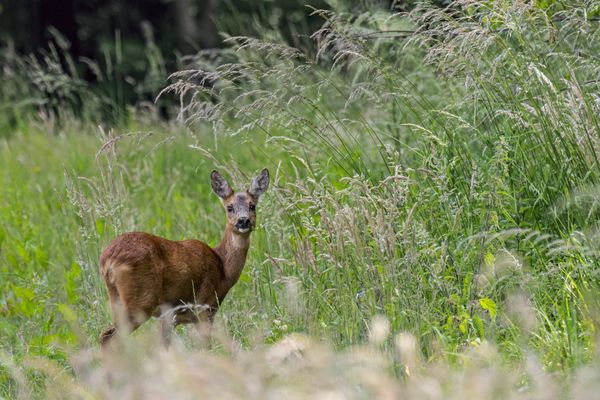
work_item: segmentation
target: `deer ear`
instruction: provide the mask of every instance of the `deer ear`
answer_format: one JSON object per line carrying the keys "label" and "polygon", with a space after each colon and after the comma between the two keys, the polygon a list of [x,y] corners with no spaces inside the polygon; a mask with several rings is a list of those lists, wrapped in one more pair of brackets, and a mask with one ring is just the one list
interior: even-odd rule
{"label": "deer ear", "polygon": [[226,180],[221,175],[217,170],[213,170],[211,174],[211,183],[213,191],[217,194],[220,198],[225,199],[232,195],[233,191]]}
{"label": "deer ear", "polygon": [[249,193],[257,199],[268,189],[269,183],[269,172],[265,167],[258,176],[253,179],[249,191]]}

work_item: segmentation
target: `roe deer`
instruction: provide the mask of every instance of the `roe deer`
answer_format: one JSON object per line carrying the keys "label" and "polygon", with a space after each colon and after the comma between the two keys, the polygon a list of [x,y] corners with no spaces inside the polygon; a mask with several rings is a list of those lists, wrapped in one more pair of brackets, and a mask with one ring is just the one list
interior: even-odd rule
{"label": "roe deer", "polygon": [[[152,316],[161,316],[161,331],[164,345],[169,345],[173,329],[178,324],[199,322],[205,320],[211,323],[219,306],[242,272],[250,242],[250,234],[256,223],[256,203],[269,186],[269,174],[266,168],[253,180],[248,191],[234,193],[227,181],[216,171],[212,171],[211,182],[213,190],[221,199],[226,209],[227,221],[222,241],[214,249],[199,240],[173,241],[142,232],[125,233],[112,241],[103,252],[100,258],[100,269],[107,286],[113,317],[113,324],[100,335],[100,345],[104,348],[119,328],[132,332]],[[201,313],[194,312],[196,307],[204,307]],[[124,324],[120,324],[119,314],[123,316]]]}

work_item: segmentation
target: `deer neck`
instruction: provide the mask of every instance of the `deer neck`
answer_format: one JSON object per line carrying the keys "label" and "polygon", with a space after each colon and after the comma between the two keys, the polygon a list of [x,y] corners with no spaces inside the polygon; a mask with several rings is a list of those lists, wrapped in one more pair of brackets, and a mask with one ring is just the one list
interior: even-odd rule
{"label": "deer neck", "polygon": [[225,279],[224,285],[229,288],[236,283],[243,269],[250,243],[250,234],[241,234],[234,231],[228,223],[222,241],[214,249],[218,256],[220,257],[223,264]]}

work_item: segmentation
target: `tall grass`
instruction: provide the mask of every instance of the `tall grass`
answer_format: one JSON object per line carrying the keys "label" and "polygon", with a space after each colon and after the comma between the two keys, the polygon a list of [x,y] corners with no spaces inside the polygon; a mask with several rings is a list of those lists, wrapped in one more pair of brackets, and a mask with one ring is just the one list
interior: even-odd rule
{"label": "tall grass", "polygon": [[[13,395],[29,381],[38,392],[59,397],[102,397],[175,392],[184,397],[225,392],[232,397],[296,396],[446,398],[583,396],[594,391],[597,367],[598,292],[597,198],[600,98],[598,94],[598,2],[584,1],[546,7],[539,3],[457,1],[444,10],[422,6],[408,14],[370,11],[360,15],[317,11],[324,19],[324,27],[312,36],[319,46],[316,56],[272,40],[232,36],[227,49],[199,54],[188,69],[175,73],[159,97],[175,93],[181,104],[178,121],[160,123],[140,117],[124,132],[85,128],[97,135],[77,135],[66,127],[55,137],[24,131],[2,142],[2,221],[0,232],[2,288],[2,330],[9,340],[4,394]],[[140,349],[137,340],[155,349],[151,332],[124,342],[124,357],[106,361],[120,378],[112,389],[103,384],[104,368],[95,366],[95,339],[109,319],[104,291],[95,265],[102,246],[119,233],[137,228],[172,238],[197,237],[215,245],[222,231],[222,209],[210,191],[206,172],[215,167],[228,172],[238,185],[264,165],[271,169],[275,185],[259,206],[260,227],[255,233],[247,267],[219,313],[217,338],[202,350],[188,331],[180,332],[183,341],[170,353]],[[63,391],[47,384],[63,375],[32,355],[61,359],[77,376]],[[78,347],[79,355],[67,359],[54,343]]]}
{"label": "tall grass", "polygon": [[[573,253],[572,233],[593,228],[596,213],[569,200],[570,193],[595,187],[598,170],[596,157],[598,136],[597,65],[593,50],[598,48],[598,24],[588,16],[597,10],[596,3],[575,4],[563,11],[548,10],[533,4],[459,1],[446,10],[421,8],[408,15],[367,14],[362,16],[322,13],[328,22],[314,35],[321,47],[316,61],[285,45],[248,38],[230,38],[235,45],[235,61],[218,65],[198,62],[205,67],[173,74],[174,83],[165,90],[181,95],[183,118],[191,124],[202,118],[256,141],[259,136],[290,149],[315,182],[289,183],[298,196],[285,216],[295,228],[291,251],[296,255],[283,275],[295,275],[320,296],[307,296],[320,304],[316,308],[321,324],[334,325],[345,341],[356,342],[363,336],[365,316],[385,312],[394,327],[413,329],[429,341],[440,336],[454,351],[474,339],[484,339],[489,332],[512,343],[516,332],[496,321],[495,309],[517,292],[524,291],[542,310],[555,309],[548,328],[555,335],[572,337],[578,344],[555,352],[557,338],[535,342],[556,357],[556,365],[573,365],[581,356],[576,348],[589,348],[590,322],[585,311],[590,300],[581,289],[573,293],[567,286],[595,285],[596,259]],[[412,31],[417,31],[407,39],[386,37],[385,32]],[[312,264],[299,274],[296,260],[309,258]],[[569,310],[572,300],[582,317],[573,319]],[[329,161],[326,171],[320,170],[324,157]],[[566,332],[553,324],[567,324]],[[330,70],[320,65],[330,59]]]}

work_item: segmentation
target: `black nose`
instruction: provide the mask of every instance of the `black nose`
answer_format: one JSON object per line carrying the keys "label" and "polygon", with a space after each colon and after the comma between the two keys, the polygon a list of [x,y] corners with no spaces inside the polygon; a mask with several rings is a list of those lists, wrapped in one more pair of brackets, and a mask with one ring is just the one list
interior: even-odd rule
{"label": "black nose", "polygon": [[250,219],[247,217],[239,217],[237,221],[236,226],[243,229],[248,228],[250,224]]}

